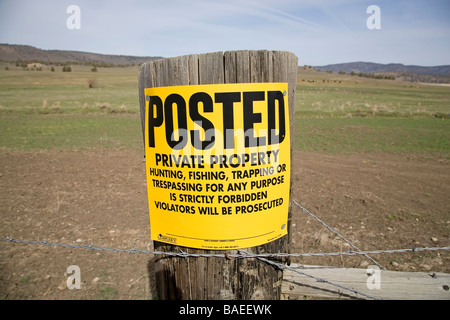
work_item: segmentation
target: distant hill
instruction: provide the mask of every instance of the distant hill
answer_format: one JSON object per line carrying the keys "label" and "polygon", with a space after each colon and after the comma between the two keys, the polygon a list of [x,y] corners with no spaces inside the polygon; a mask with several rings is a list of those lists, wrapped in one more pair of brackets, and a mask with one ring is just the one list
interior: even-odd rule
{"label": "distant hill", "polygon": [[367,73],[365,74],[373,73],[396,72],[416,73],[421,74],[449,75],[450,75],[450,65],[434,66],[426,66],[406,65],[393,63],[389,64],[382,64],[366,62],[353,62],[347,63],[335,64],[313,67],[322,71],[332,71],[337,73],[341,71],[348,73],[354,72],[355,73]]}
{"label": "distant hill", "polygon": [[10,62],[20,61],[31,62],[56,63],[81,63],[86,64],[101,63],[113,65],[121,65],[140,64],[150,60],[157,59],[161,57],[145,57],[137,56],[115,55],[109,55],[77,51],[57,50],[43,50],[32,46],[22,45],[0,44],[0,60]]}
{"label": "distant hill", "polygon": [[334,64],[322,66],[314,66],[316,70],[340,73],[354,74],[366,76],[369,75],[373,75],[388,76],[397,80],[416,82],[439,83],[450,83],[450,65],[434,66],[421,66],[397,64],[394,63],[390,64],[382,64],[366,62],[352,62],[348,63]]}
{"label": "distant hill", "polygon": [[[59,50],[44,50],[32,46],[26,45],[0,44],[0,61],[11,62],[21,61],[26,62],[38,62],[47,64],[64,63],[123,65],[140,64],[152,60],[158,59],[162,57],[115,55],[111,55],[94,53],[77,51]],[[434,66],[421,66],[397,64],[382,64],[367,62],[352,62],[348,63],[333,64],[322,66],[313,66],[316,70],[333,72],[337,73],[341,72],[350,74],[379,75],[392,77],[398,80],[438,83],[450,83],[450,65]]]}

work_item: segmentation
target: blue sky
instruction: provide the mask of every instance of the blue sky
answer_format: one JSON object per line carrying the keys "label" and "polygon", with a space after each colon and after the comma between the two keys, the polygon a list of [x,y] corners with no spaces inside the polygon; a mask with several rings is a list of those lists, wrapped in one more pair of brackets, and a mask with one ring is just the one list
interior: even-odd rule
{"label": "blue sky", "polygon": [[[286,50],[296,54],[300,65],[321,65],[357,61],[364,61],[380,63],[399,63],[431,66],[450,64],[450,0],[399,0],[395,1],[337,0],[228,0],[224,1],[208,0],[168,0],[162,1],[146,0],[90,0],[0,0],[0,43],[25,44],[44,49],[54,49],[84,51],[109,54],[174,57],[187,54],[246,49]],[[80,9],[80,29],[69,29],[65,22],[71,15],[66,12],[69,5],[77,5]],[[372,15],[366,12],[369,5],[377,5],[380,9],[380,29],[369,29],[365,22]]]}

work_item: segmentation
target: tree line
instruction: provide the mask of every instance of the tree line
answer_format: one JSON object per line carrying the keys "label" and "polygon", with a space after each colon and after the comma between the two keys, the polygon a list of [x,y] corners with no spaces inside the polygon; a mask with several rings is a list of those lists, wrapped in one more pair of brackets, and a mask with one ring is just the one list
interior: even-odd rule
{"label": "tree line", "polygon": [[380,79],[395,80],[395,76],[393,75],[386,75],[374,73],[363,73],[361,72],[357,73],[353,71],[351,73],[347,73],[343,71],[339,71],[338,74],[348,74],[352,76],[356,76],[368,78]]}

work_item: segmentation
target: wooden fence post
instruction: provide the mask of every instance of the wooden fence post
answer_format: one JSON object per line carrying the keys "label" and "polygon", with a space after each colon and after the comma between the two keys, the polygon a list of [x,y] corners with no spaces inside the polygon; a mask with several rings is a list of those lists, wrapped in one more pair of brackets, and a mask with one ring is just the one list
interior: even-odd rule
{"label": "wooden fence post", "polygon": [[[288,82],[289,113],[291,138],[291,149],[293,135],[295,94],[298,60],[294,54],[282,51],[268,51],[264,50],[254,51],[243,50],[190,55],[151,61],[139,66],[139,93],[142,128],[143,134],[145,127],[145,98],[144,89],[153,87],[207,84],[275,82]],[[235,259],[196,257],[156,257],[155,274],[158,299],[234,300],[258,300],[262,299],[275,300],[280,299],[283,272],[255,258]],[[246,249],[247,252],[258,253],[289,252],[291,206],[289,208],[288,235],[266,244]],[[167,252],[208,253],[225,253],[222,251],[204,250],[177,246],[154,241],[155,250]],[[288,262],[285,258],[282,262]]]}

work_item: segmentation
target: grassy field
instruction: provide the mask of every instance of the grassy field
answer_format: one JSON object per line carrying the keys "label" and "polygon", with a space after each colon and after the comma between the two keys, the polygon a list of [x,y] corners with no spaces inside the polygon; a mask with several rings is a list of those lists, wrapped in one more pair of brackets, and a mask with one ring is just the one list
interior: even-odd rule
{"label": "grassy field", "polygon": [[448,157],[450,149],[450,133],[449,120],[445,120],[429,118],[377,118],[373,117],[355,118],[306,118],[296,117],[296,137],[294,146],[296,150],[317,151],[323,151],[335,153],[378,152],[407,153],[405,152],[439,154]]}
{"label": "grassy field", "polygon": [[[340,153],[369,152],[417,153],[438,154],[448,158],[450,154],[450,86],[444,86],[362,78],[355,76],[319,72],[306,68],[300,68],[296,94],[296,119],[295,148],[299,150]],[[91,66],[72,65],[72,72],[61,72],[62,67],[56,67],[54,72],[47,66],[41,71],[24,70],[14,65],[2,63],[0,67],[0,147],[15,149],[77,149],[97,147],[111,147],[142,148],[142,139],[140,126],[137,84],[137,66],[121,68],[98,68],[98,72],[91,72]],[[93,88],[89,88],[88,82],[93,83]]]}
{"label": "grassy field", "polygon": [[404,82],[389,80],[381,80],[362,78],[357,76],[343,75],[316,71],[306,68],[300,68],[298,76],[298,84],[296,98],[296,112],[303,117],[313,116],[356,117],[444,117],[448,118],[450,111],[450,86]]}
{"label": "grassy field", "polygon": [[[29,114],[94,113],[98,112],[107,113],[137,113],[139,109],[137,97],[137,67],[115,68],[98,68],[98,72],[91,72],[92,67],[81,65],[72,66],[72,72],[61,72],[62,67],[56,67],[53,73],[48,66],[43,71],[27,71],[15,66],[9,66],[9,70],[5,70],[5,65],[0,65],[0,115],[9,114]],[[89,82],[93,82],[93,88],[89,88]]]}

